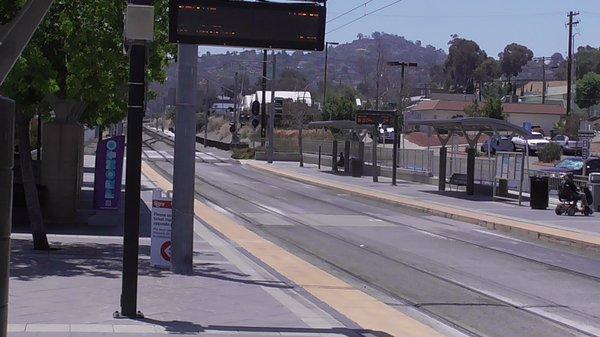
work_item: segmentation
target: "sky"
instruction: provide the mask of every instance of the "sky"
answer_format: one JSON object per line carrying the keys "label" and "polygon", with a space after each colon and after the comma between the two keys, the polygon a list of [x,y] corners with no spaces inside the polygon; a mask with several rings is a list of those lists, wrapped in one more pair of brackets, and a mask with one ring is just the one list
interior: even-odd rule
{"label": "sky", "polygon": [[[375,31],[397,34],[413,41],[420,40],[423,45],[430,45],[447,50],[447,43],[453,34],[476,41],[489,56],[497,57],[507,44],[514,42],[525,45],[534,51],[535,56],[550,56],[556,52],[567,53],[568,32],[566,27],[568,11],[573,11],[582,13],[576,18],[581,22],[575,29],[575,46],[584,45],[600,46],[600,0],[403,0],[377,12],[363,16],[398,0],[327,0],[327,41],[349,42],[355,39],[359,32],[368,35]],[[207,50],[213,52],[224,51],[220,48],[201,48],[200,53]],[[361,8],[338,18],[336,17],[357,6]],[[359,20],[344,27],[338,28],[355,19]]]}

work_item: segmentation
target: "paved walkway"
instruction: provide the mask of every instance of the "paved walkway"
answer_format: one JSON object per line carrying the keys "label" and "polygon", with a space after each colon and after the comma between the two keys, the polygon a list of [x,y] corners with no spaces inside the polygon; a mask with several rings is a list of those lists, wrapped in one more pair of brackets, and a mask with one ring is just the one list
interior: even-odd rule
{"label": "paved walkway", "polygon": [[600,227],[597,213],[590,217],[578,216],[572,217],[556,216],[552,207],[547,210],[532,210],[527,202],[520,206],[515,203],[494,201],[488,196],[467,196],[464,191],[453,191],[439,192],[435,186],[403,181],[398,181],[397,186],[391,186],[391,179],[380,177],[380,182],[374,183],[371,177],[356,178],[342,175],[332,174],[326,166],[319,170],[316,165],[308,164],[302,168],[296,163],[290,163],[278,162],[273,165],[255,161],[246,161],[245,164],[258,168],[270,168],[271,173],[281,173],[305,182],[304,178],[315,179],[323,183],[324,187],[329,186],[334,187],[342,185],[350,188],[354,187],[371,193],[375,196],[380,193],[382,200],[389,196],[396,196],[426,205],[427,208],[435,209],[437,205],[463,212],[468,212],[516,222],[522,222],[553,230],[572,233],[575,235],[589,237],[600,244]]}
{"label": "paved walkway", "polygon": [[[196,220],[194,231],[194,274],[190,276],[176,275],[167,270],[156,269],[150,265],[149,213],[151,208],[152,189],[158,186],[144,176],[142,182],[142,198],[138,308],[145,314],[145,320],[113,319],[113,313],[120,309],[122,255],[122,222],[110,218],[119,218],[119,214],[97,218],[93,224],[49,227],[51,246],[57,250],[46,252],[32,251],[31,236],[21,227],[12,236],[9,312],[9,336],[151,336],[165,333],[182,335],[223,336],[387,336],[361,329],[355,324],[258,260]],[[93,156],[86,155],[85,192],[90,192],[90,184],[93,180]],[[91,212],[87,209],[82,216]]]}

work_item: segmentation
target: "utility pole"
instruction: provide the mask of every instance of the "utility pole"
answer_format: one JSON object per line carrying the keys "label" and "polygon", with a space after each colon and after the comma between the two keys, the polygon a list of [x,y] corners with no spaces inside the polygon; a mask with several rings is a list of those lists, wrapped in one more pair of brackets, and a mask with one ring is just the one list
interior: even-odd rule
{"label": "utility pole", "polygon": [[542,80],[543,84],[542,91],[542,104],[545,104],[546,102],[546,78],[545,57],[543,57],[541,58],[542,62]]}
{"label": "utility pole", "polygon": [[127,20],[125,26],[125,35],[129,49],[129,92],[128,99],[126,165],[126,181],[124,215],[123,252],[123,269],[121,303],[121,313],[115,313],[115,317],[123,316],[133,318],[142,316],[141,312],[137,311],[137,296],[140,211],[142,138],[143,118],[145,114],[145,103],[146,85],[145,80],[147,49],[147,45],[153,38],[153,30],[154,14],[151,1],[145,0],[133,0],[128,3],[127,14],[137,18],[139,14],[147,17],[148,25],[140,24],[143,20]]}
{"label": "utility pole", "polygon": [[570,11],[568,15],[569,20],[568,25],[569,32],[568,41],[567,80],[567,116],[571,115],[572,109],[572,76],[573,54],[573,26],[579,24],[579,21],[573,21],[574,17],[579,15],[581,13],[577,12]]}
{"label": "utility pole", "polygon": [[273,163],[274,159],[274,131],[275,109],[275,94],[276,72],[276,56],[275,51],[272,51],[272,69],[271,92],[271,106],[269,115],[268,140],[268,148],[267,155],[268,163]]}
{"label": "utility pole", "polygon": [[173,221],[171,239],[172,246],[171,269],[174,273],[186,275],[193,274],[193,240],[195,176],[196,113],[195,109],[196,97],[198,47],[196,45],[178,44],[178,75],[176,95],[176,119],[173,182]]}
{"label": "utility pole", "polygon": [[[399,126],[397,113],[394,116],[394,133],[393,156],[392,183],[393,186],[396,186],[397,182],[397,163],[398,147],[399,139],[398,135]],[[394,61],[390,62],[386,62],[388,66],[401,66],[401,94],[402,100],[401,105],[401,109],[403,108],[404,98],[405,69],[407,67],[416,67],[419,65],[413,62],[403,62]]]}
{"label": "utility pole", "polygon": [[535,60],[541,61],[542,65],[542,104],[545,104],[546,100],[547,92],[546,85],[547,87],[546,74],[546,64],[545,66],[546,61],[546,57],[536,57]]}
{"label": "utility pole", "polygon": [[[339,43],[337,42],[326,42],[325,45],[325,60],[324,71],[323,92],[323,112],[326,112],[327,92],[327,84],[328,64],[328,48],[331,44],[331,46],[339,45]],[[330,114],[329,116],[329,120],[332,120],[332,116]]]}
{"label": "utility pole", "polygon": [[261,113],[261,129],[260,134],[261,142],[261,146],[264,147],[266,136],[267,123],[266,108],[266,97],[267,75],[268,52],[265,48],[263,51],[263,65],[262,86],[262,90]]}
{"label": "utility pole", "polygon": [[210,107],[208,104],[209,87],[209,83],[210,83],[208,78],[206,78],[206,92],[204,102],[205,111],[204,115],[205,121],[204,144],[204,148],[208,148],[208,133],[209,115]]}
{"label": "utility pole", "polygon": [[232,93],[233,95],[234,104],[233,119],[234,131],[232,134],[232,139],[231,143],[236,146],[239,142],[238,131],[238,105],[238,72],[235,72],[234,79],[234,88]]}

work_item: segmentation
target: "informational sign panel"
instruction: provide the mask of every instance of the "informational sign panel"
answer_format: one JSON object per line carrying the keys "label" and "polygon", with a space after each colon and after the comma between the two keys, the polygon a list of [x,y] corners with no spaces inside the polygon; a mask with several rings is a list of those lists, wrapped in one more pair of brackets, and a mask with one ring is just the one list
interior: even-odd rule
{"label": "informational sign panel", "polygon": [[326,7],[315,3],[285,3],[215,0],[170,0],[170,20],[169,41],[175,43],[181,43],[205,45],[252,47],[264,49],[284,49],[322,51],[324,46]]}
{"label": "informational sign panel", "polygon": [[364,110],[360,110],[356,112],[356,123],[359,125],[378,125],[380,124],[390,126],[394,126],[394,118],[396,111],[380,111]]}
{"label": "informational sign panel", "polygon": [[121,203],[121,189],[123,162],[124,155],[125,139],[123,135],[110,138],[98,142],[96,152],[94,178],[94,209],[99,210],[116,210],[120,209]]}
{"label": "informational sign panel", "polygon": [[590,154],[590,147],[591,141],[595,136],[595,132],[593,131],[581,130],[577,133],[581,143],[582,153],[582,157],[585,161],[589,158]]}
{"label": "informational sign panel", "polygon": [[156,189],[153,193],[151,223],[151,265],[158,267],[170,267],[171,255],[171,239],[172,217],[172,199],[166,196],[164,196],[162,190]]}
{"label": "informational sign panel", "polygon": [[533,127],[531,122],[523,122],[523,127],[526,131],[531,132]]}

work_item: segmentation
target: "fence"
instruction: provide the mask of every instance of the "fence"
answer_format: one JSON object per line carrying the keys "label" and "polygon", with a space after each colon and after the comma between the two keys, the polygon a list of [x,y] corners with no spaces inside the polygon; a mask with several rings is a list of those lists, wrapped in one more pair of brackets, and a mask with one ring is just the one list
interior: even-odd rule
{"label": "fence", "polygon": [[[439,157],[437,150],[417,149],[406,149],[398,148],[398,167],[403,170],[421,174],[425,173],[433,177],[439,177]],[[475,159],[475,182],[484,185],[492,185],[495,170],[495,157],[486,157],[482,156]],[[449,177],[454,173],[466,174],[467,166],[466,153],[456,151],[449,151],[447,159],[446,176]],[[320,147],[322,156],[331,157],[333,145],[332,140],[323,140],[303,139],[303,150],[304,154],[318,155]],[[393,156],[393,150],[391,144],[384,148],[380,146],[377,147],[377,165],[392,168]],[[278,138],[276,145],[277,151],[294,152],[299,152],[297,137],[289,138]],[[525,170],[524,174],[523,191],[527,193],[530,189],[530,176],[549,175],[543,172],[534,170]],[[364,147],[363,157],[365,162],[371,164],[373,147],[368,142]],[[551,191],[558,191],[562,178],[549,176],[549,186]],[[350,152],[350,157],[360,157],[358,141],[351,141]],[[587,178],[578,176],[574,178],[578,185],[583,187],[587,186]],[[338,154],[344,151],[345,141],[338,141]],[[518,186],[508,186],[513,190]]]}

